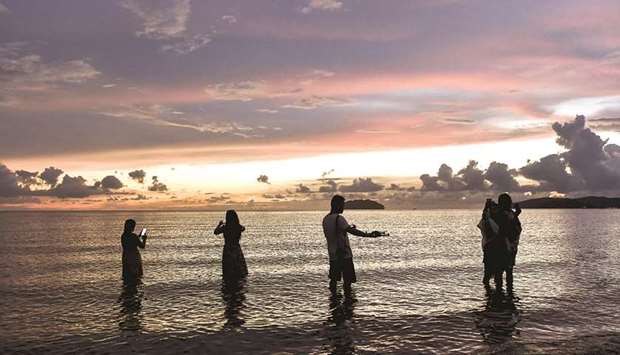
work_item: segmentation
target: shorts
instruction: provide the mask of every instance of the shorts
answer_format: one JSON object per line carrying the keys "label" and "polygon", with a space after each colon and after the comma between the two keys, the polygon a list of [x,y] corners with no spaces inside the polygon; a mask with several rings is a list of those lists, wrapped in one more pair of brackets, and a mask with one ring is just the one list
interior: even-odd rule
{"label": "shorts", "polygon": [[339,281],[343,279],[345,283],[356,283],[356,276],[354,264],[352,258],[339,258],[335,260],[330,260],[329,277],[330,281]]}

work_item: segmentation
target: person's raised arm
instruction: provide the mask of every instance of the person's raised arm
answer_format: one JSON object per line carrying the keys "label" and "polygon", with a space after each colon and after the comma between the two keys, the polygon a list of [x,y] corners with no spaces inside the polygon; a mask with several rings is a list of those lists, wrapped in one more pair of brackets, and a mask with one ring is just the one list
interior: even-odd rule
{"label": "person's raised arm", "polygon": [[371,237],[371,234],[357,229],[355,225],[350,225],[346,230],[346,232],[352,234],[356,236],[363,237]]}
{"label": "person's raised arm", "polygon": [[224,231],[225,226],[224,222],[220,220],[217,227],[215,228],[214,233],[216,235],[222,234]]}

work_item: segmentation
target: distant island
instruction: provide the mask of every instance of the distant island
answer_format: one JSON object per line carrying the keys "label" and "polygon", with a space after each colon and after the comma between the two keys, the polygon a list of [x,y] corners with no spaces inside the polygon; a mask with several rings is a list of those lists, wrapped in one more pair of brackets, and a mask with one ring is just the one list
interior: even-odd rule
{"label": "distant island", "polygon": [[591,209],[616,208],[620,208],[620,198],[614,198],[591,196],[580,198],[541,198],[526,200],[518,203],[522,208],[539,209],[582,209],[586,208]]}
{"label": "distant island", "polygon": [[354,209],[352,210],[359,209],[385,209],[385,206],[378,202],[371,200],[366,199],[362,200],[354,200],[346,201],[345,204],[345,209]]}

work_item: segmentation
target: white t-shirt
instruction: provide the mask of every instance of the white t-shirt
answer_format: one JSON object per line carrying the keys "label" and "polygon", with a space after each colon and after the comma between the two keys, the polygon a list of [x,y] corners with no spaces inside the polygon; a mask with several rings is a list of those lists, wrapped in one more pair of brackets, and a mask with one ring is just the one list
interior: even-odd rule
{"label": "white t-shirt", "polygon": [[345,252],[345,258],[352,258],[352,253],[349,242],[348,234],[346,231],[350,226],[344,217],[338,214],[329,214],[323,218],[323,229],[327,244],[330,260],[337,260],[336,251],[338,248],[340,244]]}

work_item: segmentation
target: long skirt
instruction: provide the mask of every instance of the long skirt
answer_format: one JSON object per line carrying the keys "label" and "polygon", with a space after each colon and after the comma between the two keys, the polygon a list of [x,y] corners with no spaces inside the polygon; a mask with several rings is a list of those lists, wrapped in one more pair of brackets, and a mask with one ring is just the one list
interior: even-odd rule
{"label": "long skirt", "polygon": [[238,244],[236,245],[225,245],[223,250],[222,261],[222,270],[224,278],[240,278],[245,277],[248,273],[247,265],[241,248]]}
{"label": "long skirt", "polygon": [[141,255],[137,249],[134,253],[133,251],[127,252],[128,251],[123,252],[122,261],[122,276],[125,283],[134,283],[138,282],[143,275],[143,269]]}

